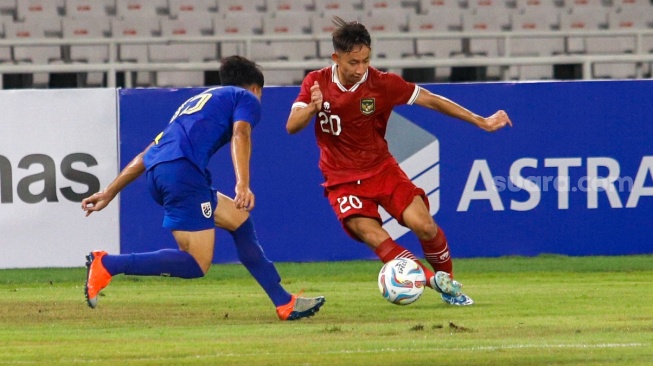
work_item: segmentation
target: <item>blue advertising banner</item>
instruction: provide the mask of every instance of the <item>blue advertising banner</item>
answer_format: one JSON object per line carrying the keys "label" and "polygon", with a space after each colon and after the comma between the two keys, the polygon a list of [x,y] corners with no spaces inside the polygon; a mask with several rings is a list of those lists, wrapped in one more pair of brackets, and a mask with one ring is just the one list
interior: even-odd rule
{"label": "blue advertising banner", "polygon": [[[424,85],[426,89],[451,99],[481,115],[487,116],[502,108],[511,116],[514,127],[491,133],[418,106],[401,106],[393,112],[387,134],[391,150],[411,178],[428,193],[434,218],[446,231],[454,258],[555,253],[571,255],[611,255],[653,253],[653,104],[653,81],[574,82],[453,84]],[[263,119],[253,132],[252,189],[256,195],[256,207],[252,213],[261,242],[269,258],[275,261],[327,261],[377,258],[368,248],[348,237],[342,230],[323,193],[317,162],[319,155],[312,126],[292,137],[285,132],[285,124],[291,105],[298,92],[298,87],[265,88],[263,99]],[[180,103],[204,89],[131,89],[120,91],[120,119],[121,167],[125,165],[163,129]],[[121,253],[140,252],[175,246],[172,235],[161,227],[162,211],[150,198],[143,179],[139,179],[121,193]],[[229,151],[226,147],[215,156],[210,166],[217,189],[233,197],[234,177]],[[420,256],[422,252],[415,236],[382,212],[385,227],[397,241]],[[230,235],[222,232],[218,234],[214,262],[237,262]]]}

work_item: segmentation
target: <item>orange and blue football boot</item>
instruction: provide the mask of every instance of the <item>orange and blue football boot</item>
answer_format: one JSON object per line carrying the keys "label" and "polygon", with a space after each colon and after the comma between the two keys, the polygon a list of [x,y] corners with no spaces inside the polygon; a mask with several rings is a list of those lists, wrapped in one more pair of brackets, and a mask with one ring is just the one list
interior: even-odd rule
{"label": "orange and blue football boot", "polygon": [[87,276],[85,286],[85,296],[89,307],[94,308],[97,306],[98,296],[101,290],[105,288],[110,282],[112,277],[103,265],[101,259],[103,257],[108,254],[106,251],[93,251],[86,256]]}
{"label": "orange and blue football boot", "polygon": [[321,296],[313,298],[309,298],[299,297],[303,293],[301,292],[297,295],[292,295],[291,301],[284,305],[279,306],[275,309],[280,320],[296,320],[313,316],[316,314],[325,302],[325,298]]}

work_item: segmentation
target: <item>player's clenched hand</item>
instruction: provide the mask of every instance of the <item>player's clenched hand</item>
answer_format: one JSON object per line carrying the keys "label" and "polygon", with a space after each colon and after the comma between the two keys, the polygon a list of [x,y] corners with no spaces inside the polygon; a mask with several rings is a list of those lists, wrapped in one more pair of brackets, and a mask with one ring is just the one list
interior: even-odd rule
{"label": "player's clenched hand", "polygon": [[488,132],[492,132],[502,128],[508,125],[512,127],[512,123],[508,116],[506,112],[501,109],[491,116],[484,119],[484,123],[478,126]]}
{"label": "player's clenched hand", "polygon": [[103,191],[93,194],[93,195],[82,200],[82,208],[86,213],[87,218],[92,212],[99,211],[106,207],[110,203],[113,198],[111,195]]}
{"label": "player's clenched hand", "polygon": [[235,190],[236,195],[234,199],[234,203],[237,209],[241,209],[246,211],[250,211],[254,208],[255,202],[255,197],[253,193],[247,185],[241,184],[237,184]]}
{"label": "player's clenched hand", "polygon": [[317,81],[316,80],[310,90],[311,94],[311,104],[316,112],[321,110],[322,107],[323,97],[320,87]]}

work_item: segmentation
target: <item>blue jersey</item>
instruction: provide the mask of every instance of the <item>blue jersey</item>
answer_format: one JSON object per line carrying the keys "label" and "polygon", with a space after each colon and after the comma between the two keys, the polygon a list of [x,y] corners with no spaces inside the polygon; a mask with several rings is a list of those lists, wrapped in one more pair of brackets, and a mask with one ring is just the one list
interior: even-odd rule
{"label": "blue jersey", "polygon": [[223,146],[231,140],[233,133],[233,124],[237,121],[249,122],[253,128],[259,121],[261,108],[260,102],[254,94],[242,88],[230,86],[209,89],[189,99],[180,106],[163,132],[155,138],[154,145],[150,147],[144,156],[143,161],[147,171],[158,164],[183,158],[188,160],[208,175],[206,168],[211,157]]}

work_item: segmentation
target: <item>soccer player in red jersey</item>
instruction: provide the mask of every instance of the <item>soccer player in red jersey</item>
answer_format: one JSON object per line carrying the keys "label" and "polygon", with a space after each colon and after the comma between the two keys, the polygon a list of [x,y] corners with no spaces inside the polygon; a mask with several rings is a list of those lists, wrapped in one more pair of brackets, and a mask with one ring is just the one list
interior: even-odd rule
{"label": "soccer player in red jersey", "polygon": [[389,151],[385,136],[388,120],[393,108],[398,105],[416,104],[473,124],[486,131],[491,132],[512,124],[506,112],[500,110],[485,119],[444,97],[432,93],[391,73],[382,72],[370,66],[371,37],[364,25],[357,22],[346,22],[337,16],[333,18],[337,27],[332,36],[334,51],[332,58],[334,65],[309,73],[303,81],[300,92],[293,105],[286,126],[288,133],[293,134],[302,130],[315,118],[314,128],[320,153],[319,166],[325,178],[325,192],[332,207],[346,232],[355,239],[368,245],[384,263],[399,257],[416,259],[415,255],[395,242],[382,227],[378,207],[381,206],[400,223],[409,228],[419,239],[426,259],[434,272],[418,261],[426,273],[428,285],[440,293],[445,302],[455,305],[472,305],[473,300],[461,292],[461,284],[453,279],[453,266],[446,237],[442,228],[438,227],[429,212],[428,201],[424,190],[415,186],[402,170]]}

